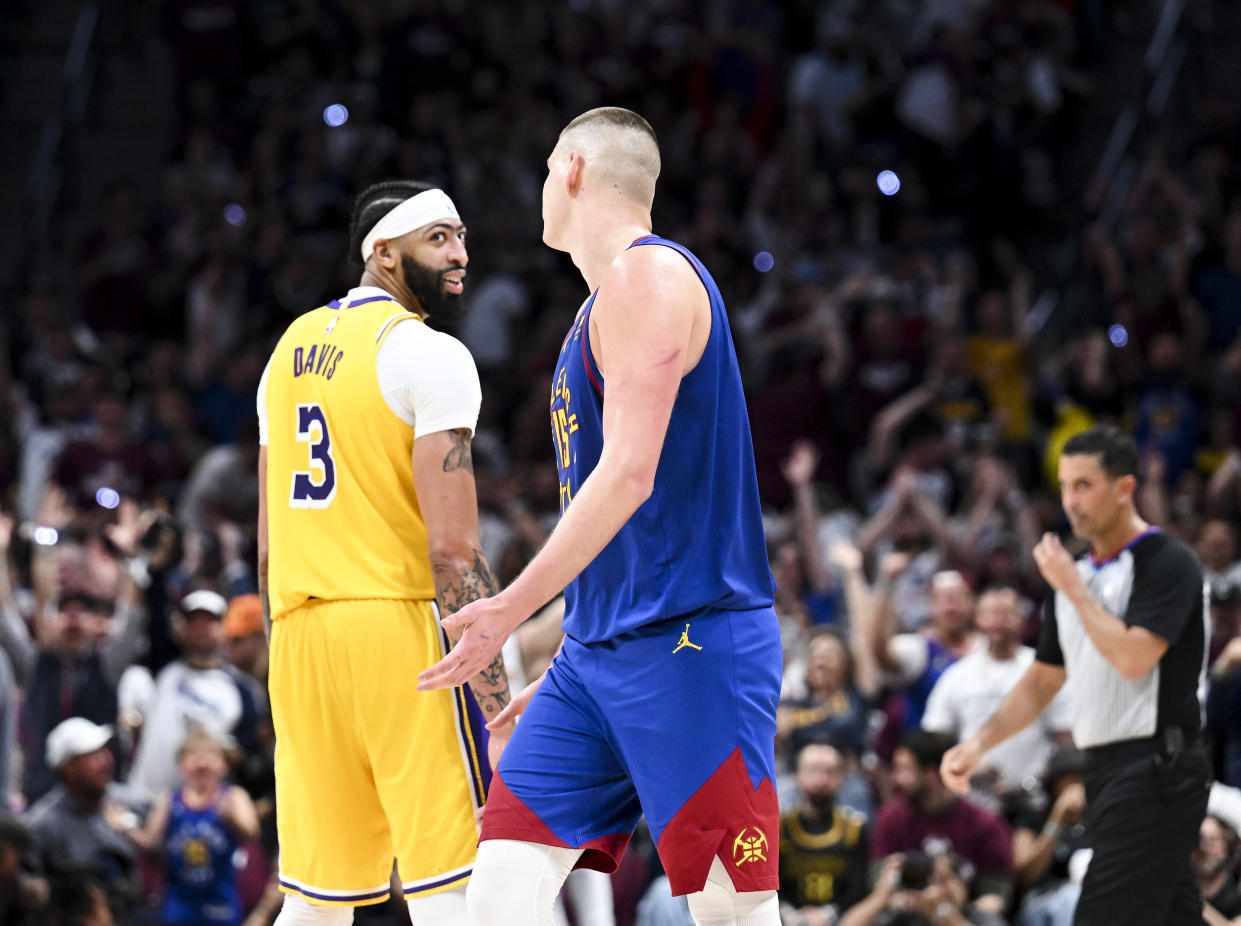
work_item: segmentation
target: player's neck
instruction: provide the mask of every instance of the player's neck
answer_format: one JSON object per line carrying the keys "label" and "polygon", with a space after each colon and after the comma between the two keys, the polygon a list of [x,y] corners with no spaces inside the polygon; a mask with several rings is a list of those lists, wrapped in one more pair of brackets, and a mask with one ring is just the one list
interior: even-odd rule
{"label": "player's neck", "polygon": [[583,214],[583,221],[569,250],[574,264],[579,269],[591,293],[598,289],[615,259],[637,239],[651,234],[650,214],[635,208],[621,210],[611,210],[605,213],[596,213],[593,217]]}
{"label": "player's neck", "polygon": [[364,271],[358,285],[359,287],[368,286],[379,288],[387,292],[401,305],[409,311],[421,315],[422,310],[418,301],[409,289],[397,278],[380,267],[375,271],[368,269]]}
{"label": "player's neck", "polygon": [[1132,508],[1126,515],[1118,519],[1116,524],[1104,533],[1090,538],[1091,552],[1096,562],[1104,562],[1113,558],[1150,527]]}

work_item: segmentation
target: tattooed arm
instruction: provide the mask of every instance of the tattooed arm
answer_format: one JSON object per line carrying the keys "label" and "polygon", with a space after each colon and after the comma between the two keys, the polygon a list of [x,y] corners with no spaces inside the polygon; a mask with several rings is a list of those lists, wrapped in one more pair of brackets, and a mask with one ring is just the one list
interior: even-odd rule
{"label": "tattooed arm", "polygon": [[[468,429],[457,429],[432,433],[415,439],[412,461],[416,491],[427,530],[428,549],[441,615],[448,616],[476,599],[496,595],[499,587],[481,550],[478,534],[478,512]],[[511,699],[502,656],[498,655],[489,664],[470,680],[469,684],[488,722],[496,716]]]}

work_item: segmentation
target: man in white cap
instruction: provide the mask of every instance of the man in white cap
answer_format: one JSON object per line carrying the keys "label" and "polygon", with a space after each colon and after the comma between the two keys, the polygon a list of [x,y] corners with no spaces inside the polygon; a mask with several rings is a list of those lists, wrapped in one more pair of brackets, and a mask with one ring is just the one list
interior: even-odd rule
{"label": "man in white cap", "polygon": [[[458,312],[468,263],[464,223],[445,191],[414,181],[390,181],[363,190],[353,209],[349,250],[363,267],[358,287],[293,321],[277,344],[260,384],[257,405],[260,435],[259,585],[270,633],[269,687],[275,733],[281,888],[287,895],[278,926],[324,926],[349,923],[355,906],[382,903],[389,895],[393,857],[414,926],[469,926],[463,888],[472,874],[478,836],[475,814],[486,798],[490,770],[480,722],[497,716],[509,700],[507,677],[499,654],[463,687],[429,693],[416,691],[416,674],[444,656],[449,642],[436,619],[498,589],[480,544],[471,445],[482,395],[473,359],[458,339],[433,328]],[[491,739],[493,756],[510,731]]]}
{"label": "man in white cap", "polygon": [[214,590],[200,589],[185,595],[173,617],[173,631],[182,651],[181,657],[165,666],[155,680],[155,689],[144,719],[142,735],[128,782],[137,798],[149,800],[178,784],[177,751],[191,729],[200,728],[222,738],[231,738],[244,749],[252,746],[258,713],[254,695],[243,673],[225,660],[223,622],[228,602]]}
{"label": "man in white cap", "polygon": [[112,727],[96,724],[82,717],[71,717],[58,724],[48,735],[45,748],[47,763],[56,773],[60,782],[30,809],[26,817],[38,859],[44,872],[52,875],[65,870],[89,871],[104,886],[115,910],[122,911],[134,904],[141,894],[141,876],[136,863],[136,851],[132,842],[108,821],[110,816],[104,812],[107,791],[113,779],[114,759],[109,745],[113,734]]}

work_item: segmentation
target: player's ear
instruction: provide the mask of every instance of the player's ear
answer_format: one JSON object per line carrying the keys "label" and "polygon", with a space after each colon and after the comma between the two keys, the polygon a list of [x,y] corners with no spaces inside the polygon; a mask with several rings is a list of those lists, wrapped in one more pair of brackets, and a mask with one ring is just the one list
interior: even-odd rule
{"label": "player's ear", "polygon": [[378,237],[373,243],[372,258],[381,266],[389,270],[394,270],[399,262],[399,256],[396,249],[388,239]]}
{"label": "player's ear", "polygon": [[570,195],[576,195],[581,189],[586,161],[578,151],[569,151],[568,162],[565,173],[565,185]]}

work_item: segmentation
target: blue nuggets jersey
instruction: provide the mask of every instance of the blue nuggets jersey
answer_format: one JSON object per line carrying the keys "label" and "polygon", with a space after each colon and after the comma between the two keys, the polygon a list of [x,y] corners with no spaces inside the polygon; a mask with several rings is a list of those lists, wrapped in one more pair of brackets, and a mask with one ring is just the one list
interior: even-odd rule
{"label": "blue nuggets jersey", "polygon": [[[749,610],[773,604],[773,580],[767,560],[751,437],[738,364],[723,300],[709,272],[684,246],[654,235],[636,240],[632,246],[665,246],[681,252],[698,274],[710,298],[711,331],[700,361],[682,380],[669,423],[651,495],[585,570],[566,589],[565,633],[584,644],[606,640],[653,622],[688,615],[706,608]],[[551,398],[551,419],[559,474],[561,513],[599,462],[603,443],[602,412],[606,383],[589,350],[589,317],[597,292],[583,305],[560,351]]]}
{"label": "blue nuggets jersey", "polygon": [[164,845],[167,857],[167,879],[162,922],[170,924],[218,924],[222,926],[235,926],[243,920],[233,860],[238,844],[235,836],[222,820],[215,805],[198,810],[187,807],[179,790],[173,793],[167,832]]}

